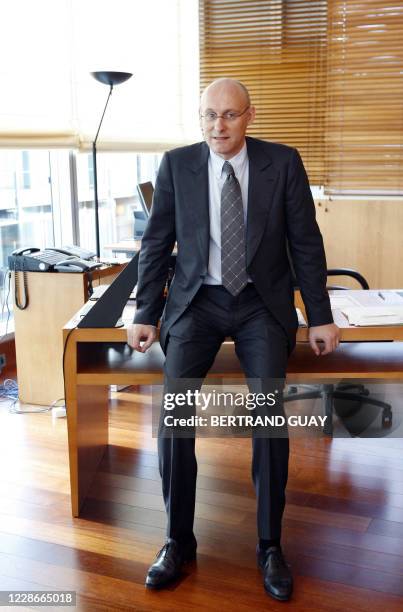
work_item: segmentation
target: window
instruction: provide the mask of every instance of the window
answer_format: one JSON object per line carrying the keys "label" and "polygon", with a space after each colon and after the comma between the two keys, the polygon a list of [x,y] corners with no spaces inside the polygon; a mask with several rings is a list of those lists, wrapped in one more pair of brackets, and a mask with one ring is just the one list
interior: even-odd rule
{"label": "window", "polygon": [[200,0],[200,42],[201,88],[213,79],[224,76],[233,76],[246,84],[257,107],[257,119],[248,132],[252,135],[298,147],[306,164],[311,184],[322,185],[328,193],[367,193],[399,195],[403,193],[403,57],[401,43],[403,36],[403,5],[389,0],[367,0],[363,2],[352,2],[348,0],[256,0]]}
{"label": "window", "polygon": [[[0,111],[0,270],[6,271],[8,255],[16,248],[27,245],[40,247],[81,242],[82,246],[95,250],[92,158],[89,152],[107,98],[108,88],[92,79],[89,71],[104,70],[133,72],[133,78],[115,89],[104,120],[97,144],[100,211],[100,236],[103,255],[112,255],[105,245],[133,236],[133,210],[137,205],[136,183],[140,181],[154,180],[161,153],[167,149],[200,139],[198,116],[198,0],[116,0],[113,4],[105,0],[86,2],[79,0],[5,0],[2,4],[2,35],[0,39],[0,55],[8,60],[0,65],[0,79],[5,84]],[[94,29],[94,7],[96,3],[96,25]]]}
{"label": "window", "polygon": [[[95,252],[94,205],[92,166],[92,153],[73,154],[67,150],[11,150],[0,150],[0,293],[2,308],[0,324],[0,337],[4,332],[7,319],[12,316],[12,296],[8,289],[8,256],[17,248],[33,246],[40,248],[77,243]],[[161,157],[160,153],[101,153],[97,155],[98,169],[101,255],[109,257],[113,254],[107,245],[134,237],[134,210],[140,208],[136,189],[137,183],[151,180],[154,184]],[[71,187],[70,176],[77,176],[78,209],[74,204],[75,189]],[[29,169],[29,188],[25,178],[24,167]],[[7,331],[12,329],[9,324]]]}
{"label": "window", "polygon": [[[154,185],[156,175],[161,158],[161,154],[148,153],[140,154],[139,153],[97,153],[97,165],[101,256],[111,256],[111,249],[107,246],[126,239],[134,239],[134,210],[140,209],[137,193],[137,183],[151,180]],[[83,153],[77,155],[77,177],[79,212],[79,230],[80,244],[85,248],[95,250],[94,201],[94,195],[92,169],[92,154]]]}
{"label": "window", "polygon": [[30,172],[29,155],[28,151],[22,151],[22,176],[23,188],[26,189],[30,189],[31,187]]}
{"label": "window", "polygon": [[198,0],[116,0],[112,3],[106,0],[84,2],[80,0],[2,0],[2,35],[0,39],[0,56],[8,59],[0,65],[0,80],[8,86],[3,88],[0,112],[0,147],[15,146],[22,148],[37,147],[62,147],[89,150],[106,101],[108,89],[90,76],[92,70],[113,70],[133,73],[133,78],[116,88],[104,120],[98,143],[98,150],[163,151],[173,146],[183,144],[199,137],[198,116]]}
{"label": "window", "polygon": [[[71,200],[69,178],[69,160],[68,151],[31,150],[0,150],[0,265],[2,320],[7,319],[8,315],[6,301],[8,290],[7,274],[8,264],[8,257],[15,249],[27,246],[42,248],[72,241]],[[8,296],[9,306],[11,310],[11,291]]]}

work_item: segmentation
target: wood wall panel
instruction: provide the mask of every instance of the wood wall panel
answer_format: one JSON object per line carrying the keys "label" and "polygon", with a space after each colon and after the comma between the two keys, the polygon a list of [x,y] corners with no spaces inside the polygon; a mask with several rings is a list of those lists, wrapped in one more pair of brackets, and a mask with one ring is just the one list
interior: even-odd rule
{"label": "wood wall panel", "polygon": [[[371,288],[398,288],[403,287],[403,199],[396,199],[387,200],[369,199],[358,200],[348,199],[318,200],[316,204],[317,219],[324,238],[328,268],[341,267],[354,268],[365,276]],[[354,281],[333,278],[337,283],[357,287]]]}

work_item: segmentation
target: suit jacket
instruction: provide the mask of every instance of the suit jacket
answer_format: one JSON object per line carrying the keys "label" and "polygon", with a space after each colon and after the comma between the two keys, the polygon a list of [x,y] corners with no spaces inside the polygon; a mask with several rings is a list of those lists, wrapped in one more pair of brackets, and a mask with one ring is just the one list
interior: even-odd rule
{"label": "suit jacket", "polygon": [[[309,326],[315,326],[333,322],[326,286],[326,262],[322,239],[315,217],[315,209],[306,173],[298,151],[291,147],[246,137],[249,162],[249,180],[246,237],[246,253],[247,271],[265,304],[287,333],[290,351],[294,346],[298,324],[294,304],[293,278],[289,258],[290,254],[306,310]],[[161,346],[165,349],[170,327],[187,309],[207,274],[210,235],[209,220],[208,157],[210,148],[203,142],[169,151],[163,157],[157,177],[151,214],[143,237],[139,260],[139,278],[137,292],[137,309],[134,322],[156,325],[162,314],[160,337]],[[175,271],[164,309],[163,287],[166,281],[170,256],[176,240],[178,249]]]}

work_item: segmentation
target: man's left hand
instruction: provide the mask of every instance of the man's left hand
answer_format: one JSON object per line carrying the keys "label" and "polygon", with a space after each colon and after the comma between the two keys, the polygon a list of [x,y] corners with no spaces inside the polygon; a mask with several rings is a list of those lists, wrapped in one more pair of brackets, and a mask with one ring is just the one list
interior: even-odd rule
{"label": "man's left hand", "polygon": [[[338,326],[333,323],[319,326],[309,327],[309,339],[310,345],[313,351],[317,356],[321,355],[325,355],[333,351],[338,347],[340,339],[340,330]],[[319,342],[324,342],[324,348],[320,347]]]}

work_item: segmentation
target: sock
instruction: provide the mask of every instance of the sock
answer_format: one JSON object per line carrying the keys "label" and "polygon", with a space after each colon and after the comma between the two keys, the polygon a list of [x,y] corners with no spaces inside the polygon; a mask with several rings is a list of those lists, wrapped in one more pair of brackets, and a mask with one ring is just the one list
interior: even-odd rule
{"label": "sock", "polygon": [[261,539],[260,537],[259,542],[259,546],[260,550],[266,550],[270,547],[275,546],[280,547],[280,538],[265,540],[267,539]]}

